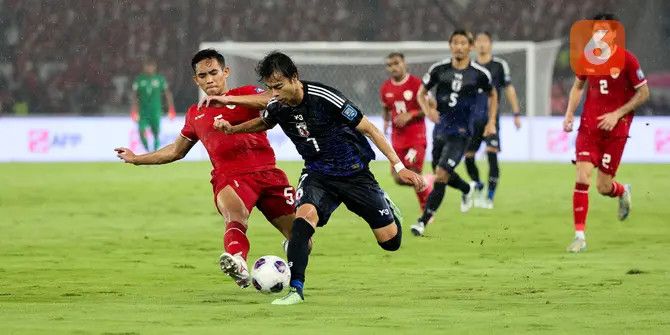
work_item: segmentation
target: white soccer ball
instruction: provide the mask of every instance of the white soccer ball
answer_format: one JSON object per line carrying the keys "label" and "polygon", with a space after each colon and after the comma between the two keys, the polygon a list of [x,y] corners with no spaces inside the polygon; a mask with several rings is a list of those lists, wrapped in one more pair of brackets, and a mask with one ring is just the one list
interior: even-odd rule
{"label": "white soccer ball", "polygon": [[289,286],[290,278],[290,269],[286,261],[277,256],[271,255],[261,257],[255,261],[252,271],[252,284],[257,290],[263,293],[276,293],[281,292],[284,288]]}

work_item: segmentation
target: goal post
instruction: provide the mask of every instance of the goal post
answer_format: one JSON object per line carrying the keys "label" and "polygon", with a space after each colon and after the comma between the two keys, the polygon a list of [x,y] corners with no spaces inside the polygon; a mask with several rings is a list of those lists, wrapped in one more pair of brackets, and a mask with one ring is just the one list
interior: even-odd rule
{"label": "goal post", "polygon": [[[398,51],[404,53],[411,74],[421,77],[432,64],[443,59],[450,57],[449,43],[428,41],[374,42],[247,42],[224,41],[226,42],[202,42],[200,48],[212,48],[221,51],[232,71],[228,81],[231,87],[253,84],[258,82],[254,69],[258,61],[271,51],[276,50],[282,51],[292,57],[296,63],[303,79],[317,81],[338,89],[363,109],[366,114],[379,114],[381,110],[379,103],[378,88],[387,77],[384,67],[384,58],[389,52]],[[493,45],[493,53],[508,62],[515,87],[524,113],[529,116],[550,114],[551,85],[554,63],[561,44],[560,39],[542,42],[522,41],[496,41]],[[505,99],[501,111],[508,111]]]}

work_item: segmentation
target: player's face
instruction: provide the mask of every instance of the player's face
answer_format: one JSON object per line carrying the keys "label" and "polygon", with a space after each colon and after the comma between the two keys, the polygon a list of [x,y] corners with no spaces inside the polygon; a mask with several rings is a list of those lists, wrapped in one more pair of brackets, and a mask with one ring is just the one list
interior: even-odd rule
{"label": "player's face", "polygon": [[148,74],[153,74],[156,72],[157,68],[156,64],[150,63],[148,63],[144,65],[144,72]]}
{"label": "player's face", "polygon": [[393,78],[398,81],[402,79],[406,74],[406,64],[402,58],[395,56],[396,57],[386,58],[386,69],[389,74]]}
{"label": "player's face", "polygon": [[476,39],[475,42],[475,47],[476,51],[480,54],[490,54],[492,49],[492,44],[490,39],[487,35],[483,34],[479,34]]}
{"label": "player's face", "polygon": [[222,95],[226,90],[226,80],[231,70],[227,67],[222,68],[221,64],[215,59],[204,59],[196,64],[194,79],[195,83],[208,95]]}
{"label": "player's face", "polygon": [[273,75],[267,78],[263,79],[264,83],[271,92],[273,97],[280,102],[289,104],[298,102],[298,92],[302,84],[297,77],[289,78],[280,73],[276,72]]}
{"label": "player's face", "polygon": [[452,54],[456,60],[461,60],[466,59],[469,55],[471,45],[470,44],[469,40],[466,36],[462,35],[456,35],[451,38],[450,44],[450,49]]}

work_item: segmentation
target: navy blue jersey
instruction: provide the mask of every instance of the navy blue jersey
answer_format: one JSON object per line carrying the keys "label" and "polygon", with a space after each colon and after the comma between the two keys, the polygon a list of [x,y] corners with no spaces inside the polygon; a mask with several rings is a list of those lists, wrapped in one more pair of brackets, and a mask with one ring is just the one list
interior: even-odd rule
{"label": "navy blue jersey", "polygon": [[332,88],[316,82],[302,81],[304,94],[303,100],[298,106],[290,106],[273,99],[269,103],[266,109],[262,114],[263,121],[271,128],[278,124],[295,145],[299,153],[305,161],[305,168],[325,175],[338,176],[349,176],[366,169],[370,160],[374,159],[375,155],[366,137],[354,128],[362,121],[363,112],[338,91]]}
{"label": "navy blue jersey", "polygon": [[439,133],[445,135],[456,135],[466,137],[470,136],[470,117],[475,108],[477,95],[480,91],[488,93],[492,90],[491,76],[488,70],[473,61],[464,69],[457,69],[452,66],[451,59],[434,64],[423,77],[423,85],[428,91],[436,86],[437,109],[440,115],[440,122],[435,125],[434,133]]}
{"label": "navy blue jersey", "polygon": [[[508,64],[504,59],[497,57],[493,57],[491,61],[485,64],[479,64],[486,68],[490,72],[492,79],[492,83],[498,92],[498,102],[500,102],[503,89],[511,84],[511,76]],[[488,119],[488,95],[481,93],[477,98],[477,103],[474,116],[473,117],[477,119]],[[500,113],[497,113],[498,120]]]}

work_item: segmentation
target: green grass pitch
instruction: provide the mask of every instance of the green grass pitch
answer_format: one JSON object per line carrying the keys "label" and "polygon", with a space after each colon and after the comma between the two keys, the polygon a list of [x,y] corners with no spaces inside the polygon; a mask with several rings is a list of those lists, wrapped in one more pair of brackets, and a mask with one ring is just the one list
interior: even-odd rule
{"label": "green grass pitch", "polygon": [[[670,169],[668,165],[623,164],[618,179],[633,183],[633,212],[626,223],[616,221],[616,200],[598,196],[592,186],[587,230],[588,252],[574,256],[563,251],[572,238],[571,199],[575,169],[569,164],[502,163],[502,175],[495,210],[474,209],[468,214],[459,213],[457,192],[450,190],[425,238],[412,237],[408,227],[419,214],[414,193],[409,188],[393,185],[387,164],[377,161],[372,168],[380,183],[402,207],[406,219],[403,246],[397,253],[387,253],[378,247],[366,223],[340,207],[326,227],[318,229],[307,275],[305,304],[289,307],[269,305],[274,297],[239,288],[217,268],[224,223],[213,208],[208,163],[180,163],[159,167],[135,167],[119,163],[55,164],[0,164],[0,334],[42,333],[121,334],[211,333],[224,334],[285,334],[506,333],[670,333]],[[251,260],[265,254],[283,255],[280,235],[255,211],[250,221]],[[281,163],[293,182],[297,180],[301,163]],[[485,162],[479,162],[483,176],[486,171]]]}

